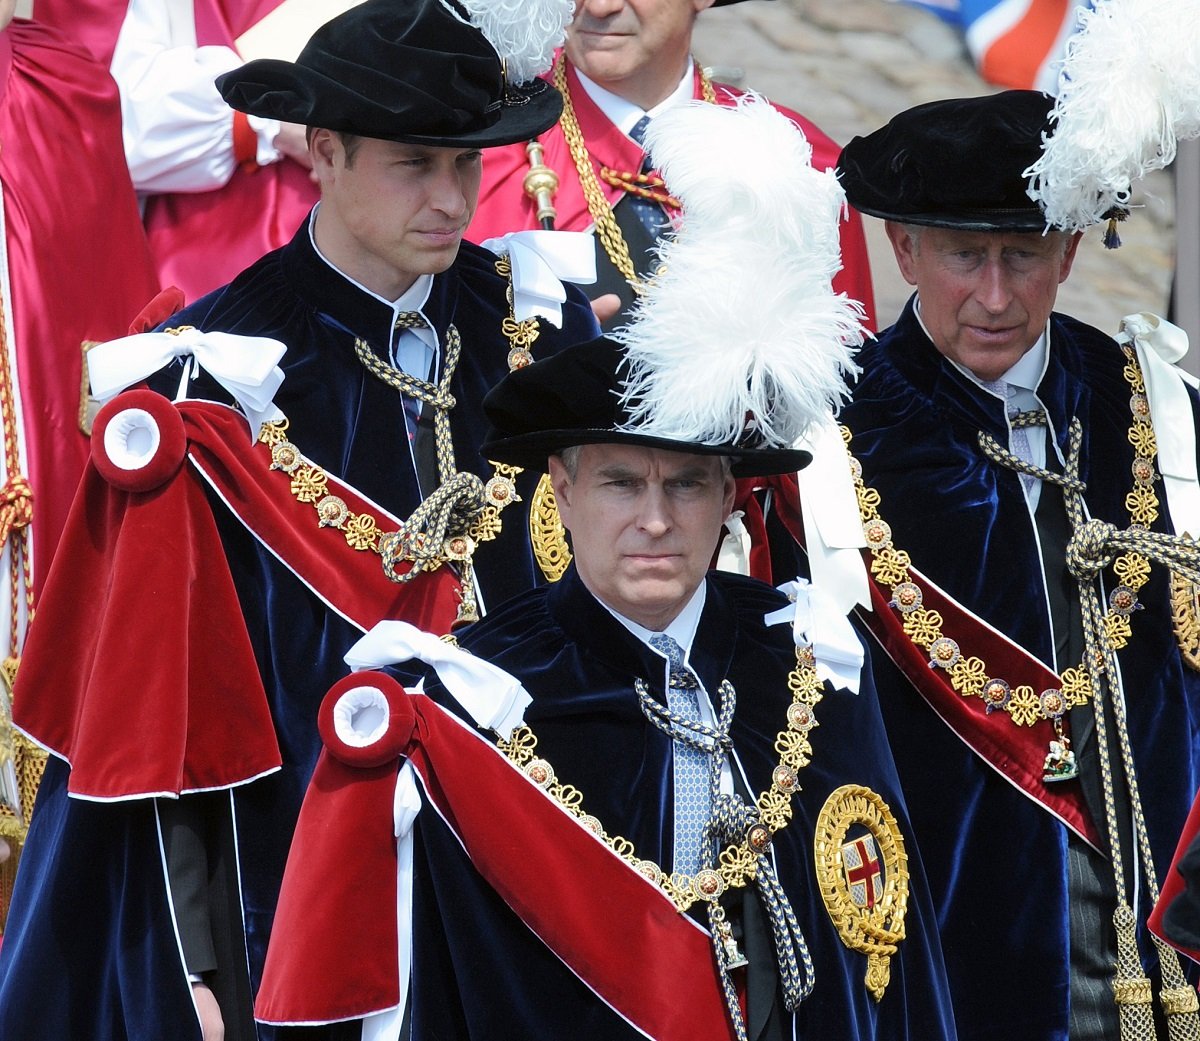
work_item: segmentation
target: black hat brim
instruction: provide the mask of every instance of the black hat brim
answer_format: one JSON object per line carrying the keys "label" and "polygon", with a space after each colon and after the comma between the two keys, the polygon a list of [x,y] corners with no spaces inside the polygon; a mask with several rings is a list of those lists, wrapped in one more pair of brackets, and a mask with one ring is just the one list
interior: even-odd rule
{"label": "black hat brim", "polygon": [[750,449],[738,455],[728,447],[700,444],[607,429],[560,429],[485,440],[481,452],[487,459],[541,472],[546,472],[548,456],[560,454],[569,447],[596,444],[623,444],[705,456],[725,456],[731,459],[731,472],[736,477],[759,477],[798,471],[811,463],[811,453],[800,449]]}
{"label": "black hat brim", "polygon": [[217,87],[230,107],[253,115],[365,137],[438,147],[484,148],[511,144],[533,138],[558,122],[562,108],[562,96],[549,84],[539,79],[507,89],[505,99],[490,112],[461,129],[425,131],[413,114],[420,111],[409,96],[403,99],[403,108],[391,107],[317,71],[278,59],[258,59],[217,78]]}

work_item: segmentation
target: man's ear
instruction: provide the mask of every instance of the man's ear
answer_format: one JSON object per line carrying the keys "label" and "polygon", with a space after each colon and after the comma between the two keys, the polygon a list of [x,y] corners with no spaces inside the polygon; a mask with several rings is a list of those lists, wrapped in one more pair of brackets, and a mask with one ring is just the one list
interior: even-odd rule
{"label": "man's ear", "polygon": [[916,258],[919,248],[917,240],[911,230],[902,224],[892,221],[885,221],[885,231],[894,251],[898,266],[903,277],[911,285],[917,285],[916,272]]}
{"label": "man's ear", "polygon": [[552,455],[548,458],[548,471],[560,519],[567,530],[571,529],[570,515],[572,506],[573,485],[566,468],[558,456]]}
{"label": "man's ear", "polygon": [[319,181],[324,181],[334,169],[336,155],[341,147],[340,142],[334,132],[324,128],[315,128],[309,137],[308,146],[309,154],[312,161],[312,168]]}

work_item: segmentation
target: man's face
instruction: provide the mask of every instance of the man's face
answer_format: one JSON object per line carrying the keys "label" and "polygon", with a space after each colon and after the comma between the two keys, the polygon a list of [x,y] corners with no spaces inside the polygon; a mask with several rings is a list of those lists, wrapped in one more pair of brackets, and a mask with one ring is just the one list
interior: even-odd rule
{"label": "man's face", "polygon": [[349,276],[390,301],[400,296],[420,275],[442,273],[455,260],[464,232],[476,208],[481,174],[480,150],[413,145],[370,138],[353,138],[349,157],[344,139],[329,130],[317,129],[313,133],[309,150],[321,185],[321,203],[316,222],[316,241],[323,254]]}
{"label": "man's face", "polygon": [[922,319],[937,349],[984,380],[998,379],[1035,343],[1044,330],[1060,284],[1068,277],[1080,236],[1053,232],[978,232],[936,227],[910,228],[889,221],[886,227],[904,278],[918,290]]}
{"label": "man's face", "polygon": [[575,17],[567,33],[566,51],[571,63],[591,79],[613,92],[645,108],[650,108],[670,94],[682,76],[690,50],[693,25],[696,15],[712,4],[713,0],[576,0]]}
{"label": "man's face", "polygon": [[583,445],[574,479],[568,474],[559,457],[550,458],[550,475],[563,525],[571,532],[574,561],[584,585],[610,608],[651,630],[661,631],[677,616],[703,579],[717,545],[722,524],[732,509],[735,481],[725,473],[720,457],[673,452],[638,445]]}

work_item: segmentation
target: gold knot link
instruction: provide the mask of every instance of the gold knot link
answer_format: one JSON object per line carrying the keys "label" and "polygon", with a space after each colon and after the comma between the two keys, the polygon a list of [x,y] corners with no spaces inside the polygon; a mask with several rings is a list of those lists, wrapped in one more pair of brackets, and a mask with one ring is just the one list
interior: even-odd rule
{"label": "gold knot link", "polygon": [[27,527],[31,523],[33,516],[33,493],[27,478],[20,474],[16,474],[8,479],[0,490],[0,545],[6,542],[13,530]]}
{"label": "gold knot link", "polygon": [[1113,982],[1114,999],[1118,1005],[1150,1005],[1152,1000],[1151,982],[1147,977],[1128,980],[1117,980]]}
{"label": "gold knot link", "polygon": [[1073,532],[1066,549],[1066,562],[1071,573],[1080,581],[1086,581],[1095,577],[1114,560],[1115,552],[1115,538],[1119,531],[1114,525],[1097,519],[1089,519]]}
{"label": "gold knot link", "polygon": [[1196,991],[1192,986],[1184,985],[1177,987],[1164,987],[1161,992],[1160,999],[1165,1013],[1169,1015],[1196,1013],[1200,1008],[1200,1002]]}

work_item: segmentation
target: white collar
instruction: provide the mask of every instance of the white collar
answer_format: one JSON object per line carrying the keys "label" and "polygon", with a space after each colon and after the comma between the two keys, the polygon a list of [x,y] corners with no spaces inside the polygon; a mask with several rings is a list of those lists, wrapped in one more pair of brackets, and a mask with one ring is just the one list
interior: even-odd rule
{"label": "white collar", "polygon": [[[1046,328],[1035,342],[999,379],[1006,383],[1035,395],[1043,377],[1048,364],[1049,346],[1049,320]],[[983,380],[967,368],[955,360],[948,358],[946,360],[973,382],[990,393]],[[913,309],[922,330],[931,343],[935,343],[921,315],[919,295]]]}
{"label": "white collar", "polygon": [[[684,661],[688,660],[692,646],[706,600],[706,582],[702,580],[698,587],[680,612],[662,632],[674,639],[684,651]],[[610,607],[597,597],[598,602],[631,633],[657,654],[662,654],[650,644],[651,638],[659,634],[629,619]]]}
{"label": "white collar", "polygon": [[677,105],[694,99],[694,64],[690,56],[684,74],[675,90],[664,100],[650,109],[646,110],[592,81],[576,68],[576,74],[584,91],[610,121],[628,136],[634,125],[645,115],[652,118]]}
{"label": "white collar", "polygon": [[[318,247],[315,237],[315,223],[319,202],[314,207],[309,220],[309,235],[311,244],[318,257],[340,276],[364,293],[388,306],[393,312],[393,321],[399,313],[405,311],[414,311],[421,312],[430,295],[434,276],[428,273],[419,275],[411,286],[395,300],[388,300],[344,272],[325,256]],[[430,327],[419,327],[408,331],[415,334],[430,347],[436,347],[436,334]]]}

